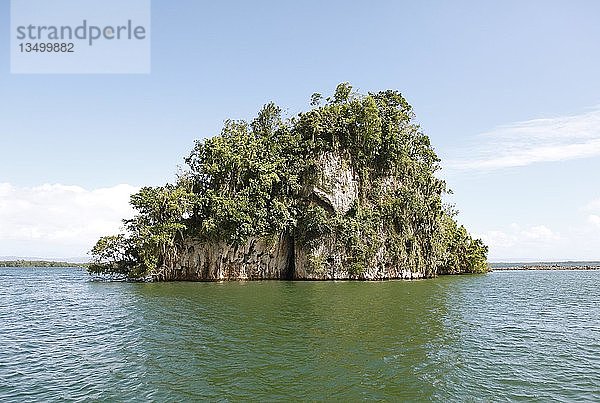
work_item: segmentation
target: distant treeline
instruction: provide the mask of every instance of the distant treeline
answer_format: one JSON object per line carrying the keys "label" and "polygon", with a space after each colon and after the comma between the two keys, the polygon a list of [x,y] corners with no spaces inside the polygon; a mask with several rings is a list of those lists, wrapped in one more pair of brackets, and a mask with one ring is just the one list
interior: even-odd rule
{"label": "distant treeline", "polygon": [[70,263],[66,262],[46,261],[35,261],[19,260],[14,261],[0,261],[0,267],[87,267],[87,264],[83,263]]}

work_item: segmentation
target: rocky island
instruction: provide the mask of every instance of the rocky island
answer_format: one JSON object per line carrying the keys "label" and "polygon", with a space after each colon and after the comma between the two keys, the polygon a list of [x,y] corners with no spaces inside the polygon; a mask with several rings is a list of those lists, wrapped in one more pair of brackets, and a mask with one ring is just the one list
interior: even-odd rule
{"label": "rocky island", "polygon": [[197,143],[186,160],[187,170],[179,174],[175,183],[157,187],[145,187],[131,197],[131,203],[138,213],[135,217],[124,221],[124,233],[101,238],[92,250],[93,261],[88,270],[95,274],[114,274],[133,279],[208,281],[280,279],[311,280],[353,279],[358,280],[409,279],[433,277],[440,274],[475,273],[487,271],[487,247],[456,223],[454,209],[441,201],[447,185],[435,175],[441,164],[427,137],[415,122],[412,108],[399,92],[390,90],[363,95],[353,92],[349,83],[339,84],[332,96],[322,100],[321,94],[312,94],[311,110],[286,119],[274,103],[266,104],[252,122],[227,120],[220,134]]}

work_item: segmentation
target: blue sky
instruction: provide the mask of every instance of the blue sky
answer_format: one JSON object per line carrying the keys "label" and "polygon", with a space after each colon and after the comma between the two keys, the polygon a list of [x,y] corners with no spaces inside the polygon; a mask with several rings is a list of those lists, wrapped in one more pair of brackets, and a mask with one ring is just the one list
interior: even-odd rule
{"label": "blue sky", "polygon": [[140,186],[162,184],[171,179],[195,140],[217,134],[226,118],[250,119],[265,102],[274,101],[291,115],[307,108],[312,92],[330,93],[339,82],[348,81],[361,92],[398,88],[413,106],[418,119],[443,161],[443,175],[455,193],[448,199],[460,209],[459,221],[490,244],[490,260],[600,259],[600,57],[600,1],[424,1],[324,2],[238,1],[209,2],[176,0],[152,1],[152,63],[150,75],[11,75],[9,55],[9,1],[0,1],[0,78],[0,255],[78,256],[85,254],[98,234],[118,228],[120,216],[127,213],[127,194]]}

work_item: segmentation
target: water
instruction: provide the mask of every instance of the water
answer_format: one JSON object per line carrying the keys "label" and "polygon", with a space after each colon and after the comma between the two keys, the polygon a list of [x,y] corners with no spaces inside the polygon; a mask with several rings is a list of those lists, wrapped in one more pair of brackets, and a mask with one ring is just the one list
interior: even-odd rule
{"label": "water", "polygon": [[140,284],[91,282],[81,269],[0,269],[0,402],[73,400],[145,401],[234,400],[357,400],[361,399],[457,401],[600,401],[600,271],[520,272],[516,271],[494,272],[488,275],[447,277],[415,282],[281,282]]}

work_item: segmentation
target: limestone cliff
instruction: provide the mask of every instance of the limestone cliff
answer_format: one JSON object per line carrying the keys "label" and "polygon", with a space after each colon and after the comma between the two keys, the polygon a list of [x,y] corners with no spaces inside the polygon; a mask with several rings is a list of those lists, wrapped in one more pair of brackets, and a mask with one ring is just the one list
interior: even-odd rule
{"label": "limestone cliff", "polygon": [[[341,247],[334,234],[329,234],[318,238],[309,243],[302,242],[290,234],[280,234],[263,238],[252,237],[240,246],[222,241],[204,241],[186,237],[180,256],[171,269],[166,269],[155,274],[155,280],[178,280],[201,281],[284,279],[307,280],[345,280],[349,279],[368,280],[401,279],[418,279],[428,276],[424,271],[415,271],[387,258],[385,246],[381,246],[366,265],[366,269],[358,273],[351,270],[350,252]],[[331,214],[345,215],[356,202],[358,202],[360,185],[349,156],[339,152],[330,152],[319,155],[315,182],[304,189],[302,196],[309,204],[322,207]],[[389,191],[398,186],[393,177],[385,177],[379,186]],[[373,184],[366,184],[371,191]],[[383,231],[380,236],[386,237]]]}
{"label": "limestone cliff", "polygon": [[238,280],[287,279],[294,278],[294,249],[294,243],[291,238],[284,236],[276,239],[265,239],[251,238],[245,244],[238,246],[222,242],[201,242],[191,239],[186,241],[181,257],[174,265],[174,269],[163,272],[161,280],[186,280],[205,281]]}
{"label": "limestone cliff", "polygon": [[118,274],[130,278],[152,278],[159,281],[180,280],[211,281],[227,280],[300,279],[314,280],[347,279],[367,280],[424,278],[442,274],[486,271],[487,248],[454,221],[452,209],[444,208],[441,200],[447,186],[436,175],[440,161],[426,136],[415,122],[411,107],[399,92],[390,90],[363,95],[352,92],[350,86],[345,83],[339,85],[323,106],[319,104],[320,95],[314,94],[311,110],[285,120],[276,104],[267,104],[252,122],[227,120],[220,134],[197,142],[185,161],[188,166],[175,183],[157,187],[144,187],[130,199],[138,214],[125,222],[125,233],[101,238],[92,251],[94,259],[89,272]]}

